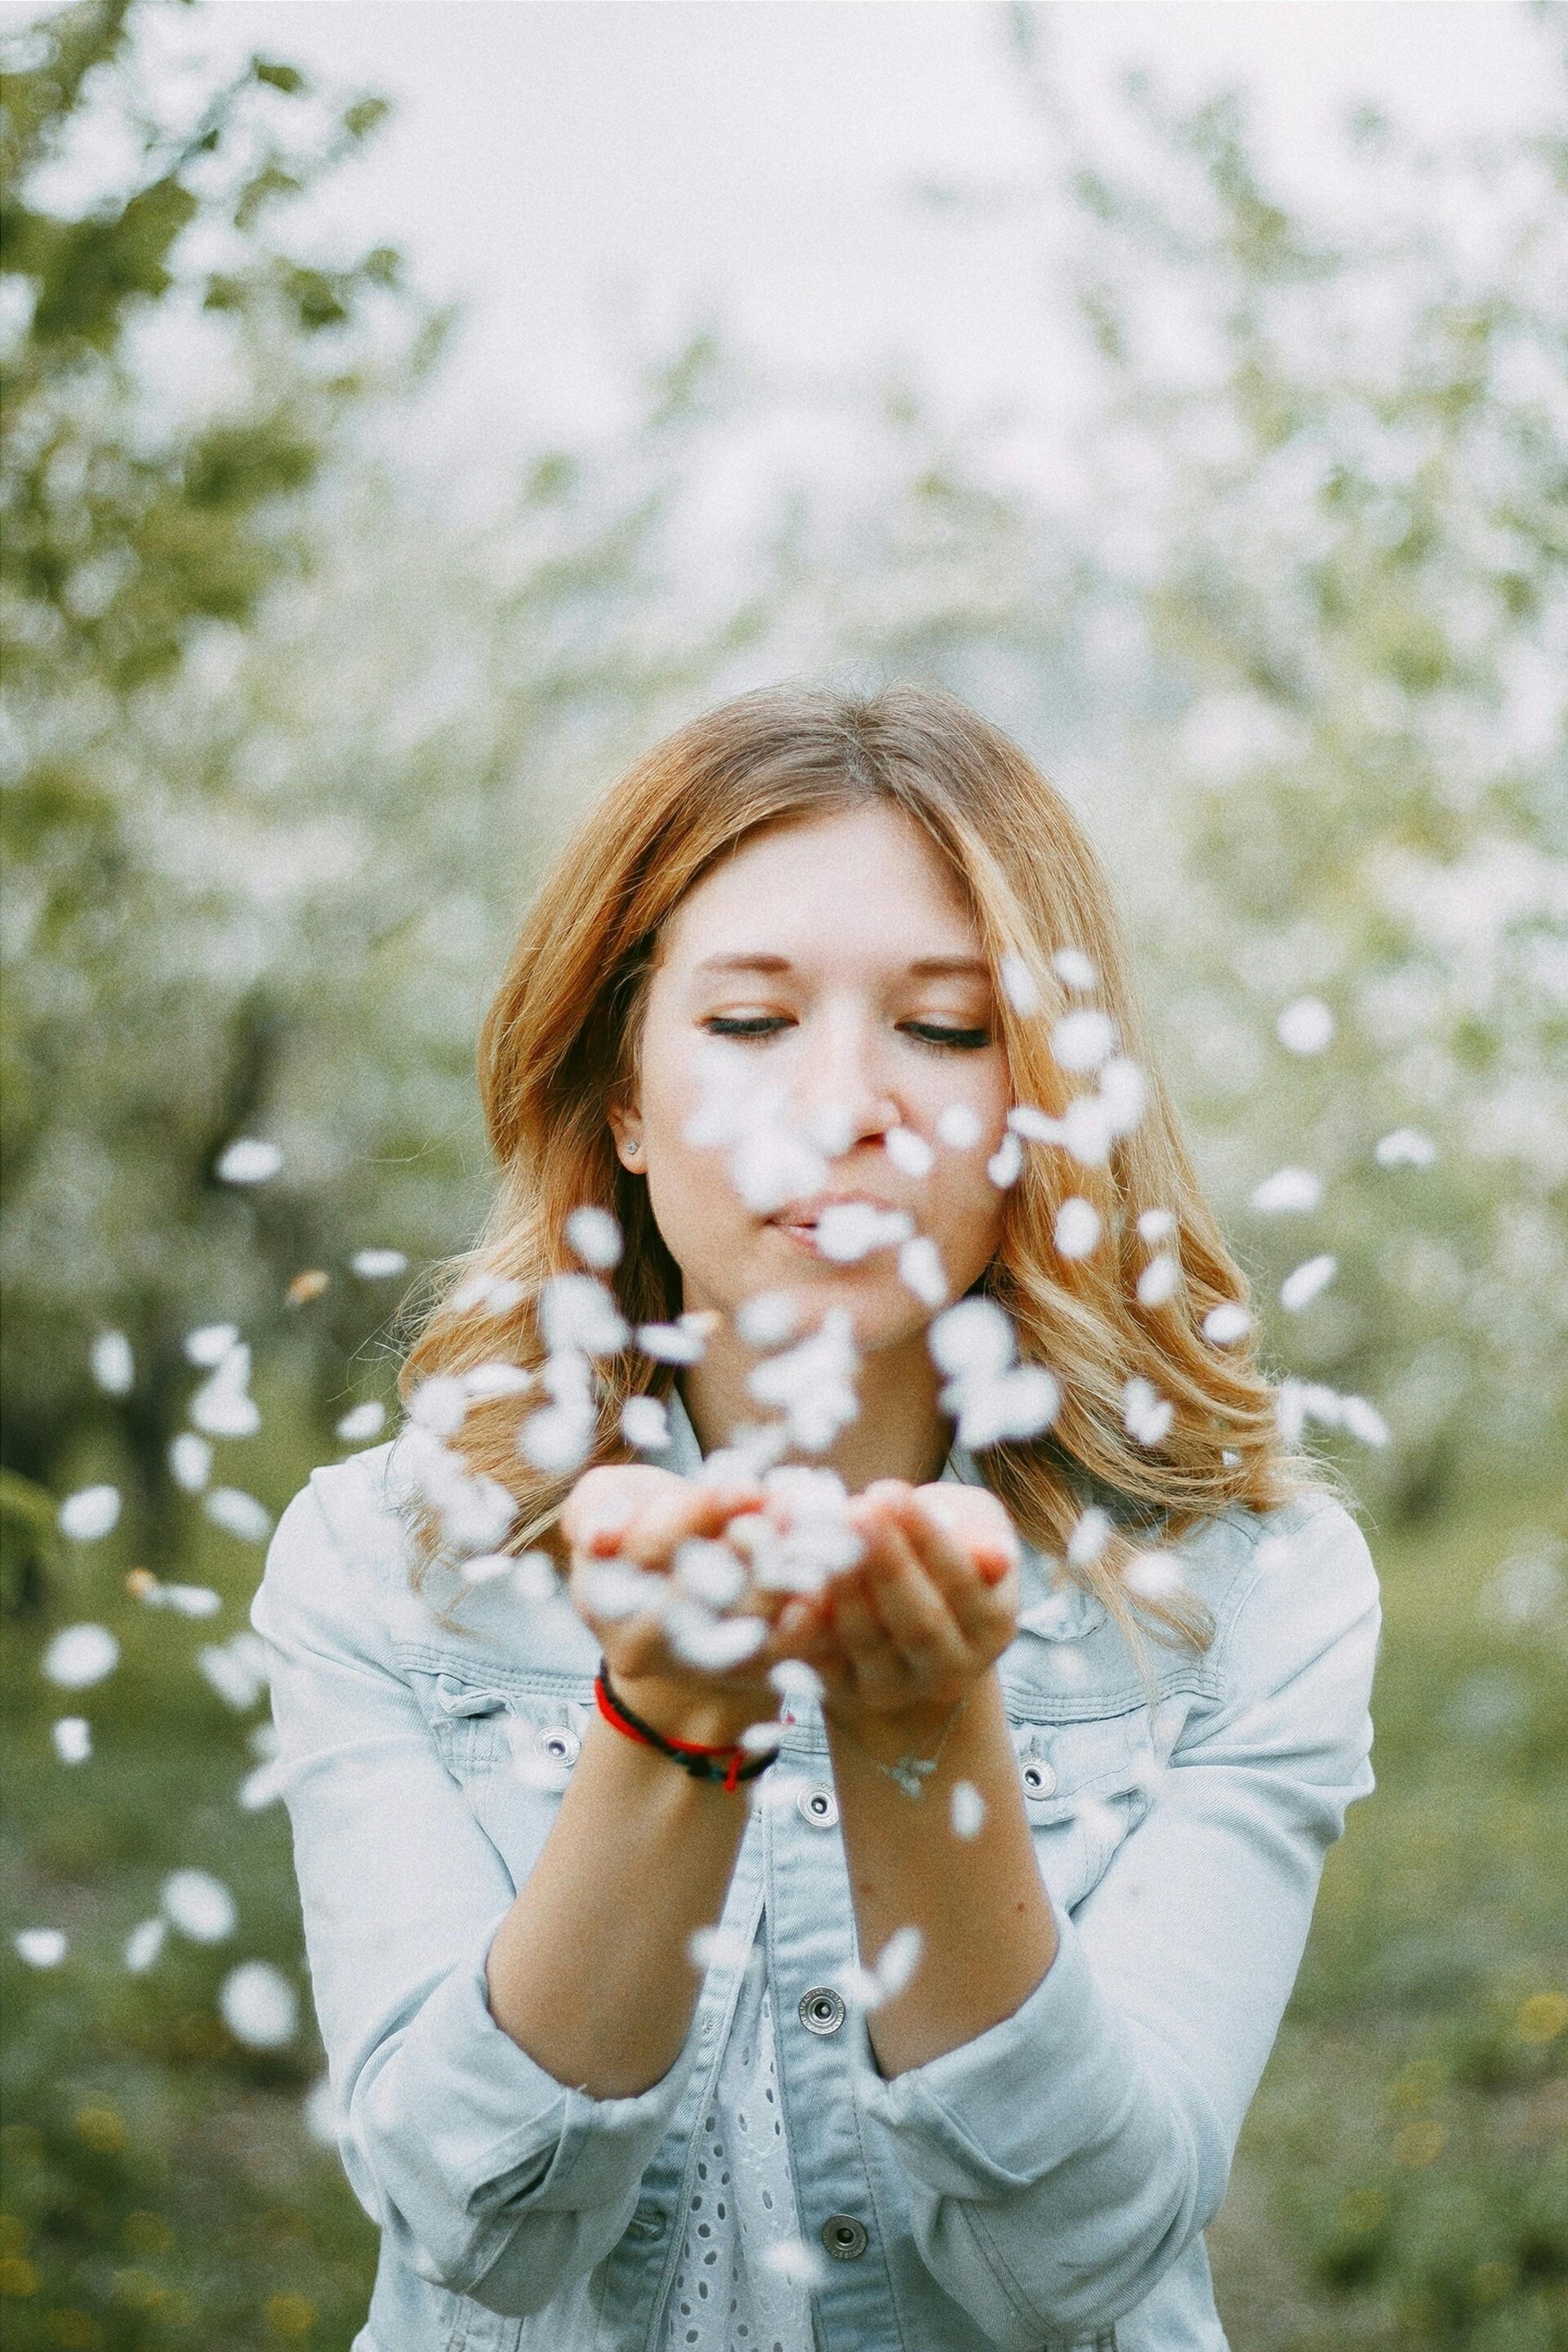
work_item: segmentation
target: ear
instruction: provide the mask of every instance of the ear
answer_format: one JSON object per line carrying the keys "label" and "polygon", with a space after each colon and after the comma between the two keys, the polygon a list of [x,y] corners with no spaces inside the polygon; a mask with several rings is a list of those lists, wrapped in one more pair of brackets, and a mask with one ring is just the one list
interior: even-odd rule
{"label": "ear", "polygon": [[634,1173],[645,1173],[644,1150],[641,1122],[635,1109],[617,1103],[609,1108],[607,1115],[617,1155],[623,1165]]}

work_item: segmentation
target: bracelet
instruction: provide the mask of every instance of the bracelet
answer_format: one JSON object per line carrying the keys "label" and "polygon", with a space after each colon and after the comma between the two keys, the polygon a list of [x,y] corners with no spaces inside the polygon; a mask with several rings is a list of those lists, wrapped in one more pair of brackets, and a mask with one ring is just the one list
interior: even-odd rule
{"label": "bracelet", "polygon": [[616,1729],[637,1743],[650,1748],[676,1763],[699,1781],[720,1784],[726,1792],[733,1793],[740,1783],[755,1780],[776,1760],[777,1750],[752,1756],[741,1743],[710,1746],[668,1738],[635,1715],[613,1691],[603,1658],[593,1688],[599,1713]]}
{"label": "bracelet", "polygon": [[968,1703],[972,1693],[966,1693],[952,1709],[942,1727],[934,1753],[929,1759],[905,1754],[890,1764],[884,1762],[847,1727],[824,1710],[827,1721],[910,1798],[918,1801],[924,1794],[924,1781],[935,1773],[955,1723]]}

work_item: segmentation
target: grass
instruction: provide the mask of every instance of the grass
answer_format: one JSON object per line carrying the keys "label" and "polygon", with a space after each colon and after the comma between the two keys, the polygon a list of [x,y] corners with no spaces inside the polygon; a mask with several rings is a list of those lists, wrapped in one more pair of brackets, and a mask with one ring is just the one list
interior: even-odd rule
{"label": "grass", "polygon": [[[14,1620],[1,1666],[6,1805],[1,1849],[10,1923],[0,1954],[5,2018],[0,2332],[8,2351],[345,2352],[369,2303],[376,2235],[306,2120],[305,2099],[320,2074],[282,1807],[247,1813],[235,1801],[266,1705],[237,1714],[195,1670],[196,1649],[243,1630],[258,1555],[216,1534],[193,1511],[189,1550],[161,1573],[219,1590],[223,1613],[204,1622],[146,1608],[122,1588],[131,1556],[100,1544],[52,1596],[47,1623]],[[1550,1507],[1530,1497],[1473,1504],[1435,1529],[1373,1538],[1387,1614],[1376,1699],[1378,1791],[1355,1807],[1330,1862],[1298,1990],[1243,2136],[1227,2206],[1209,2235],[1220,2307],[1237,2352],[1557,2352],[1568,2344],[1568,1875],[1563,1865],[1568,1755],[1563,1615],[1515,1628],[1480,1621],[1477,1601],[1500,1561]],[[240,1902],[237,1933],[217,1946],[171,1938],[150,1972],[129,1975],[121,1953],[131,1927],[154,1914],[164,1874],[193,1864],[224,1878]],[[237,2042],[215,2006],[227,1969],[251,1958],[273,1961],[300,1987],[305,2024],[295,2045],[267,2053]],[[47,1633],[85,1616],[109,1624],[121,1639],[122,1663],[108,1680],[79,1695],[56,1690],[36,1669]],[[71,1945],[58,1968],[28,1968],[10,1935],[35,1924],[65,1929]],[[93,1758],[68,1767],[55,1756],[48,1726],[68,1712],[91,1718]]]}

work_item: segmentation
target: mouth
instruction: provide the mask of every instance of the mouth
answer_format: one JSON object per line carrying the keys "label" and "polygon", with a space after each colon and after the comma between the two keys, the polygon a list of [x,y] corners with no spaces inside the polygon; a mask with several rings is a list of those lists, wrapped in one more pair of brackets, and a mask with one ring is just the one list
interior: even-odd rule
{"label": "mouth", "polygon": [[868,1193],[846,1192],[818,1194],[806,1201],[786,1205],[763,1221],[768,1224],[795,1232],[815,1232],[824,1211],[829,1208],[852,1207],[867,1210],[880,1215],[896,1214],[891,1204]]}

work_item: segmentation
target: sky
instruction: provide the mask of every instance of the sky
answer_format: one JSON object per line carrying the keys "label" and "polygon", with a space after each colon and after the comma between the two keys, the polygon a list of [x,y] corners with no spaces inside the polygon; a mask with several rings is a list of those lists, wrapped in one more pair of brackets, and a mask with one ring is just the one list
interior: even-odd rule
{"label": "sky", "polygon": [[[253,48],[289,59],[343,92],[382,91],[396,110],[353,163],[321,184],[288,220],[290,244],[331,258],[382,242],[400,246],[417,285],[465,311],[435,387],[404,425],[408,462],[477,478],[505,457],[613,436],[637,412],[637,371],[716,318],[765,388],[730,448],[742,475],[774,467],[829,481],[859,444],[864,389],[889,382],[918,386],[931,414],[963,439],[983,421],[992,470],[1039,491],[1071,474],[1074,403],[1094,395],[1069,325],[1046,289],[1050,218],[1004,211],[962,223],[910,201],[917,181],[991,186],[1037,174],[1043,134],[1012,63],[996,0],[205,0],[157,16],[171,64],[239,66]],[[1118,76],[1138,63],[1190,100],[1234,84],[1254,110],[1267,162],[1288,190],[1333,194],[1346,186],[1334,127],[1350,105],[1370,99],[1417,131],[1509,130],[1540,119],[1540,40],[1524,23],[1524,0],[1048,0],[1037,9],[1075,108],[1108,121]],[[0,2],[0,27],[36,22],[41,10]]]}
{"label": "sky", "polygon": [[[717,309],[779,378],[829,387],[889,372],[918,378],[953,417],[1047,406],[1062,386],[1063,339],[1038,291],[1038,233],[1001,219],[976,232],[910,206],[906,190],[916,178],[994,179],[1030,172],[1040,137],[1006,54],[1000,10],[988,0],[207,0],[177,16],[185,47],[235,58],[261,47],[347,87],[381,89],[398,110],[359,162],[310,198],[312,236],[399,244],[421,286],[468,306],[436,403],[433,430],[488,445],[528,446],[553,430],[607,431],[626,412],[628,365]],[[1371,97],[1418,128],[1505,127],[1532,120],[1540,105],[1537,50],[1512,0],[1064,0],[1042,10],[1076,101],[1093,109],[1122,66],[1142,61],[1193,97],[1229,81],[1251,93],[1272,163],[1288,183],[1321,179],[1332,162],[1331,126],[1347,104]],[[4,20],[36,19],[37,9],[4,8]]]}

